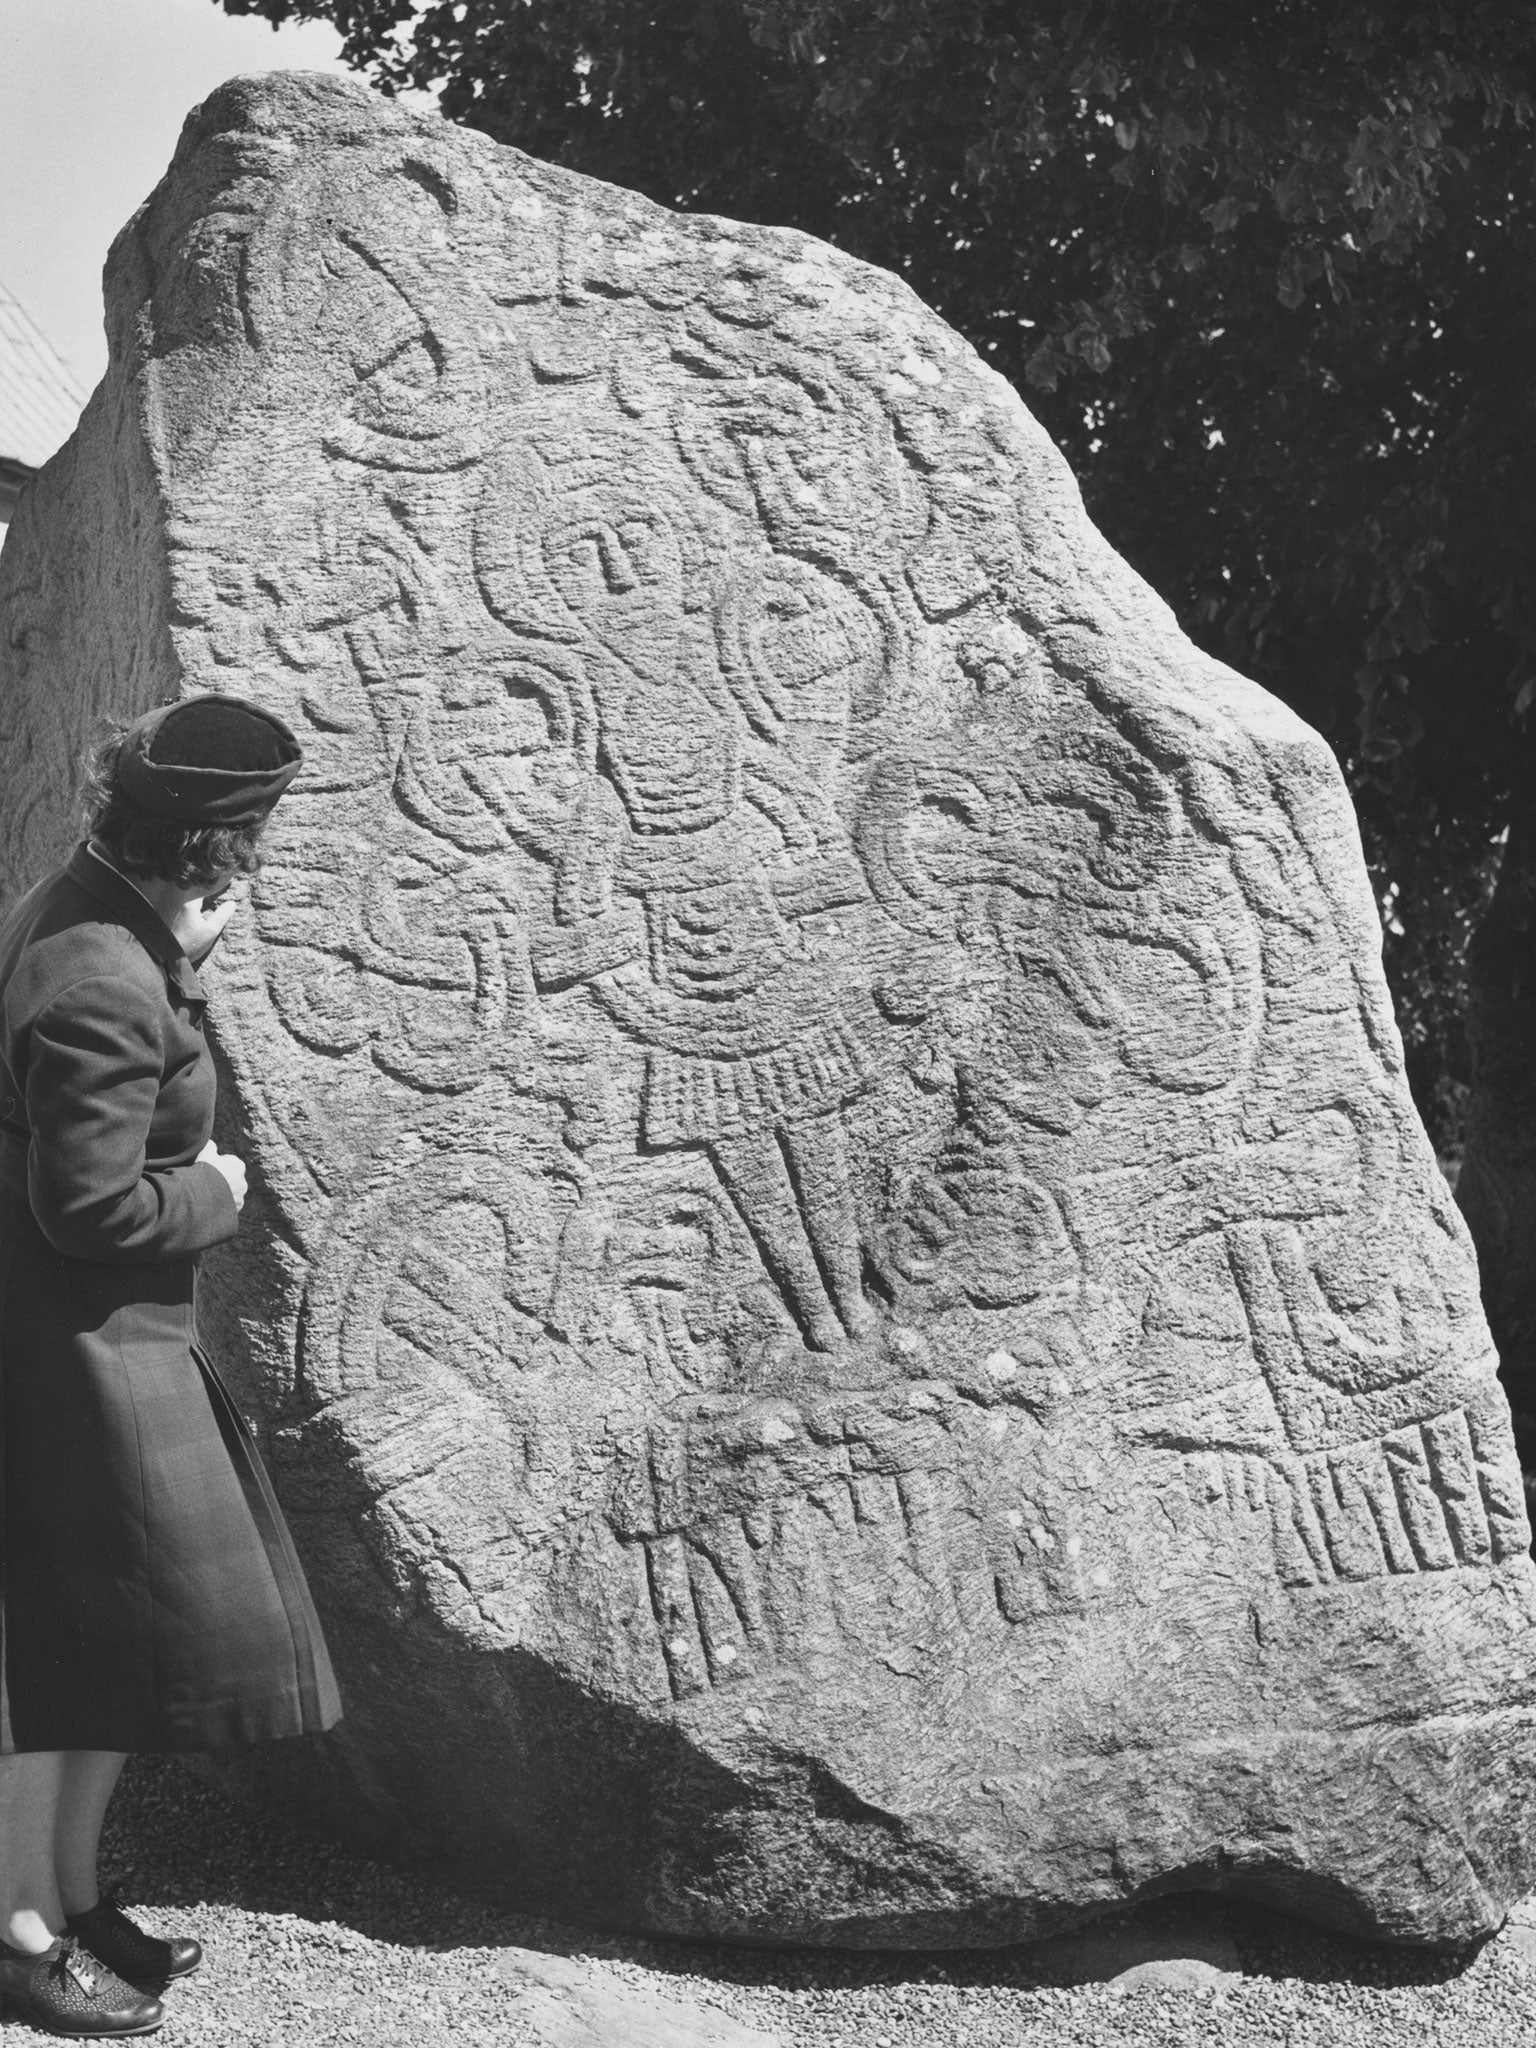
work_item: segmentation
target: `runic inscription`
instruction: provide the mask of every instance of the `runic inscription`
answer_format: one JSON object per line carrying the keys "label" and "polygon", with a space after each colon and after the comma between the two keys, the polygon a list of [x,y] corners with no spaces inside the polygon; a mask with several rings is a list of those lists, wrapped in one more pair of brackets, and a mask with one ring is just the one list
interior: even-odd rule
{"label": "runic inscription", "polygon": [[[113,257],[114,370],[67,463],[44,478],[5,551],[7,733],[47,732],[109,674],[139,693],[233,687],[289,719],[307,752],[241,916],[210,966],[211,1015],[258,1194],[237,1260],[209,1260],[204,1306],[249,1359],[358,1707],[337,1755],[392,1828],[543,1879],[569,1910],[696,1933],[880,1942],[1010,1939],[1168,1883],[1231,1883],[1394,1939],[1469,1941],[1536,1881],[1536,1650],[1525,1509],[1465,1233],[1409,1100],[1353,821],[1328,749],[1269,697],[1200,655],[1087,524],[1069,475],[1013,394],[895,280],[798,235],[666,212],[327,80],[236,81],[193,118],[172,174]],[[18,880],[54,852],[30,754],[26,802],[0,804],[0,852]]]}

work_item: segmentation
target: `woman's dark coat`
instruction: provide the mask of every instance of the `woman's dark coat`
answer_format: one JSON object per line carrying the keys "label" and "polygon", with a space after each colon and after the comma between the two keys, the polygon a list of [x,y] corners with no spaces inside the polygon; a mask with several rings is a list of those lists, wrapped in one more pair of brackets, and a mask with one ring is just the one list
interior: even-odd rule
{"label": "woman's dark coat", "polygon": [[0,1752],[68,1749],[132,1751],[198,1749],[324,1729],[340,1712],[322,1634],[283,1518],[238,1412],[197,1340],[193,1297],[199,1254],[235,1233],[238,1213],[222,1173],[196,1157],[211,1135],[216,1079],[203,1035],[204,993],[170,929],[130,883],[83,846],[63,870],[35,888],[0,926],[0,1429]]}

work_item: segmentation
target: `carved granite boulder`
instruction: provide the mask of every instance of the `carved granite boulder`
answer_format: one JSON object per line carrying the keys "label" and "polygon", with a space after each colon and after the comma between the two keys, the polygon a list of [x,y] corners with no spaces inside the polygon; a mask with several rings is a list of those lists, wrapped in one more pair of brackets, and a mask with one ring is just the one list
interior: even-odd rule
{"label": "carved granite boulder", "polygon": [[308,754],[247,907],[210,970],[228,1126],[258,1185],[237,1248],[207,1262],[204,1313],[262,1425],[335,1642],[350,1714],[334,1742],[263,1764],[274,1784],[546,1909],[686,1933],[877,1944],[1016,1940],[1165,1889],[1237,1891],[1394,1941],[1449,1943],[1485,1934],[1536,1876],[1536,1590],[1519,1482],[1466,1237],[1409,1102],[1351,810],[1328,749],[1272,698],[1200,654],[1086,521],[1071,476],[1011,391],[897,281],[800,236],[667,212],[317,76],[234,81],[193,114],[168,177],[116,244],[108,271],[112,367],[79,433],[25,502],[4,555],[3,863],[14,890],[68,844],[70,760],[94,713],[209,687],[246,690],[296,725]]}

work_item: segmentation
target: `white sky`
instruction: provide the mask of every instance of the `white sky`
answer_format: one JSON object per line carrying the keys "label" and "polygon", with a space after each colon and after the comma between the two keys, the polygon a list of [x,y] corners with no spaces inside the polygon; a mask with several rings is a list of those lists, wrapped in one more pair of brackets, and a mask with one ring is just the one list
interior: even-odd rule
{"label": "white sky", "polygon": [[100,279],[109,242],[163,174],[187,112],[227,78],[242,72],[289,68],[345,72],[337,57],[341,37],[326,24],[288,25],[279,30],[254,17],[230,17],[212,0],[0,0],[0,275],[88,390],[105,369]]}

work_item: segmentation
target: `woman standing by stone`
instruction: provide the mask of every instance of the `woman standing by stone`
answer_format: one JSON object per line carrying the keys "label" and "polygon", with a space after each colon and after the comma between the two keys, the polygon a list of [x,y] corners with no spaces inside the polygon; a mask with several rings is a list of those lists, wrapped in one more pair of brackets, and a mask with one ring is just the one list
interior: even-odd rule
{"label": "woman standing by stone", "polygon": [[147,2033],[162,2022],[162,2003],[145,1990],[198,1967],[196,1942],[153,1940],[97,1891],[96,1849],[107,1804],[128,1752],[200,1750],[325,1729],[341,1711],[323,1637],[283,1517],[237,1410],[197,1338],[194,1291],[200,1253],[234,1235],[245,1193],[244,1165],[211,1143],[216,1078],[203,1034],[204,996],[194,971],[233,913],[228,884],[257,867],[260,829],[300,765],[300,748],[283,722],[237,698],[205,695],[152,712],[96,751],[89,776],[91,839],[18,904],[0,928],[0,1677],[0,1995],[48,2030],[78,2035]]}

